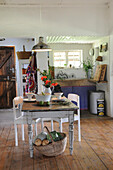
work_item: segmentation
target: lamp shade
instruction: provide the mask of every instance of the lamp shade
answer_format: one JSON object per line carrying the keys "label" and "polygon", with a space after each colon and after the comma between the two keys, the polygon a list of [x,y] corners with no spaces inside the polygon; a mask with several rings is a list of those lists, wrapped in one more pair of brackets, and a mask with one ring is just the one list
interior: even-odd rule
{"label": "lamp shade", "polygon": [[0,36],[0,41],[5,41],[5,38],[1,38]]}
{"label": "lamp shade", "polygon": [[97,61],[103,61],[103,57],[102,56],[98,56],[96,60]]}
{"label": "lamp shade", "polygon": [[39,37],[39,43],[33,46],[32,51],[37,52],[49,51],[53,51],[52,50],[49,46],[50,45],[45,44],[43,41],[43,37]]}

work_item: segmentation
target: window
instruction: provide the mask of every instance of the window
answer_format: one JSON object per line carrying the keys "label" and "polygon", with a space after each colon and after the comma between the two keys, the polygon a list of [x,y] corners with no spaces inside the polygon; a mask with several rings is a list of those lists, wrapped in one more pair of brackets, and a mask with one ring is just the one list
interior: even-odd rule
{"label": "window", "polygon": [[63,67],[68,66],[68,67],[72,66],[70,67],[81,68],[82,66],[82,64],[81,64],[83,61],[83,51],[81,50],[76,50],[74,51],[69,51],[55,52],[53,53],[54,61],[54,66],[57,67]]}
{"label": "window", "polygon": [[54,52],[54,66],[57,67],[64,67],[64,66],[66,63],[66,53],[64,52]]}

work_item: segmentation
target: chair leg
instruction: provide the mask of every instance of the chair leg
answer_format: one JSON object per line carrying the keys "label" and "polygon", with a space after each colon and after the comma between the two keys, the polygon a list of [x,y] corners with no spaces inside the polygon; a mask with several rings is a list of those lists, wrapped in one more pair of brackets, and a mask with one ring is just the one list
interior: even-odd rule
{"label": "chair leg", "polygon": [[78,140],[81,141],[81,134],[80,123],[80,119],[78,119]]}
{"label": "chair leg", "polygon": [[17,130],[17,126],[18,125],[14,124],[15,132],[15,146],[18,146],[18,139]]}
{"label": "chair leg", "polygon": [[20,125],[22,126],[22,140],[24,141],[25,140],[24,135],[24,124]]}
{"label": "chair leg", "polygon": [[61,133],[62,131],[62,118],[60,118],[59,123],[59,127]]}
{"label": "chair leg", "polygon": [[53,120],[51,120],[51,131],[53,131]]}
{"label": "chair leg", "polygon": [[43,119],[41,119],[41,129],[42,133],[44,130],[44,126]]}
{"label": "chair leg", "polygon": [[35,125],[35,136],[37,136],[37,124],[36,121],[34,127]]}

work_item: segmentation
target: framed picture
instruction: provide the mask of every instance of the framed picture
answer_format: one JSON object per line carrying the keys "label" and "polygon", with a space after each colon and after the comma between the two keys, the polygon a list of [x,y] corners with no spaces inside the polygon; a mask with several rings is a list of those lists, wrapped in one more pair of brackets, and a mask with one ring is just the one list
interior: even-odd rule
{"label": "framed picture", "polygon": [[108,49],[108,43],[102,43],[104,44],[100,45],[100,52],[106,52]]}

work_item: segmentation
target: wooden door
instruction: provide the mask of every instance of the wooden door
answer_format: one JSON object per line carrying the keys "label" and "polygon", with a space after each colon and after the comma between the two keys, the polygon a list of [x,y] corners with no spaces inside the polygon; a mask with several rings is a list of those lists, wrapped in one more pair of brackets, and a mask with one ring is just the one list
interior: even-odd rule
{"label": "wooden door", "polygon": [[12,108],[13,106],[13,99],[16,95],[16,86],[15,69],[15,48],[13,46],[9,47],[5,46],[1,46],[0,49],[0,109],[3,108]]}

